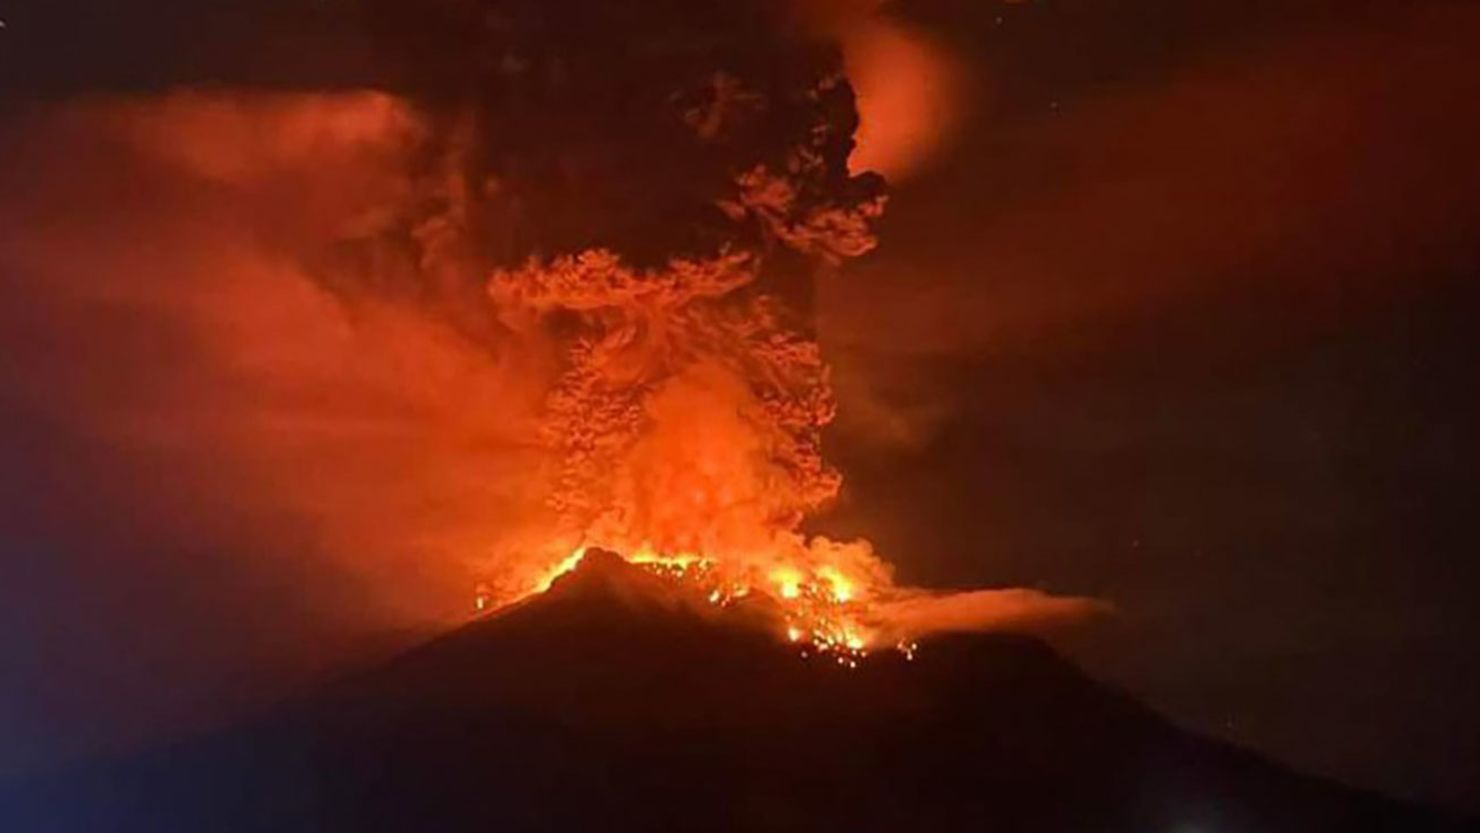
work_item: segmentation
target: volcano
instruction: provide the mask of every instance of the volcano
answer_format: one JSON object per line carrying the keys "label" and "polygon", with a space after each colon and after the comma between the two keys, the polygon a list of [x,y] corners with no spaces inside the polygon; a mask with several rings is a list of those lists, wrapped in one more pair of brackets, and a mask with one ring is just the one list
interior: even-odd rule
{"label": "volcano", "polygon": [[885,650],[854,664],[779,641],[757,623],[770,617],[763,600],[719,613],[656,574],[598,551],[541,595],[491,614],[374,668],[351,675],[236,728],[105,765],[9,786],[3,801],[7,831],[759,831],[879,830],[1116,831],[1409,831],[1462,829],[1462,825],[1418,808],[1293,772],[1246,751],[1186,733],[1126,696],[1089,679],[1036,638],[1006,634],[955,635],[927,641],[915,654]]}

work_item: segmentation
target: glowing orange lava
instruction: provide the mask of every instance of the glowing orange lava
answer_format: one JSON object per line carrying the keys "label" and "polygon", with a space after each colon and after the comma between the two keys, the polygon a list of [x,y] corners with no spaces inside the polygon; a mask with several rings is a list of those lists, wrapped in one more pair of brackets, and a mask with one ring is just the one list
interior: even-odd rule
{"label": "glowing orange lava", "polygon": [[[856,668],[857,661],[867,656],[875,641],[875,629],[866,624],[865,598],[856,582],[835,566],[825,565],[806,570],[790,565],[780,565],[766,572],[728,568],[713,559],[690,553],[661,554],[648,547],[641,547],[622,557],[628,562],[686,588],[712,605],[723,608],[755,593],[762,594],[777,604],[783,615],[783,632],[787,641],[802,646],[804,651],[833,656],[841,664]],[[589,548],[580,546],[541,574],[527,595],[546,592],[560,577],[576,569]],[[486,597],[478,596],[478,611],[487,608]]]}

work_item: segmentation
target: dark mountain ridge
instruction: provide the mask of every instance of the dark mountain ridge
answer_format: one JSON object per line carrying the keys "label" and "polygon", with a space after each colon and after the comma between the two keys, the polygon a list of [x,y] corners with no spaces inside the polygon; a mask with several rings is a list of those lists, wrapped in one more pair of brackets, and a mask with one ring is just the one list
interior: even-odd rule
{"label": "dark mountain ridge", "polygon": [[1409,831],[1466,829],[1423,810],[1286,770],[1251,753],[1185,733],[1127,697],[1090,680],[1035,638],[1002,634],[945,637],[927,642],[913,660],[886,650],[849,669],[826,656],[808,656],[740,620],[767,616],[762,606],[716,614],[656,577],[614,558],[591,557],[546,594],[477,621],[395,659],[290,702],[239,728],[144,756],[0,790],[0,828],[10,831],[533,831],[540,830],[723,831],[976,829],[1006,831]]}

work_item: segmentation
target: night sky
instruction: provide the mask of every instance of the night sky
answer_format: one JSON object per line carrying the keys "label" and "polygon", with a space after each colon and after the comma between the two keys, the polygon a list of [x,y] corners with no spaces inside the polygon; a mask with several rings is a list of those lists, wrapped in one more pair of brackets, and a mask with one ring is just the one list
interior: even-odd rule
{"label": "night sky", "polygon": [[[1480,233],[1480,12],[1467,3],[1177,0],[986,2],[920,0],[896,4],[896,15],[936,42],[959,66],[957,117],[941,148],[894,187],[878,253],[823,286],[817,306],[842,405],[830,451],[847,478],[842,502],[816,528],[869,536],[908,582],[934,586],[1021,585],[1111,600],[1117,615],[1064,634],[1061,645],[1096,676],[1122,686],[1185,725],[1248,745],[1300,768],[1401,795],[1480,810],[1480,671],[1474,427],[1480,414],[1473,366]],[[13,290],[0,315],[0,403],[8,403],[0,443],[0,772],[88,753],[116,736],[143,737],[222,717],[404,636],[356,631],[354,615],[323,617],[313,563],[250,571],[220,566],[212,547],[251,538],[254,511],[193,518],[192,485],[172,476],[169,460],[132,458],[29,402],[48,351],[46,309]],[[317,89],[375,84],[381,70],[354,29],[348,3],[266,2],[213,13],[192,2],[54,0],[0,4],[0,115],[17,125],[34,107],[83,95],[211,83]],[[161,336],[81,350],[82,379],[131,386],[107,373],[112,352],[165,356],[172,348]],[[1,211],[0,242],[27,233],[28,212]]]}

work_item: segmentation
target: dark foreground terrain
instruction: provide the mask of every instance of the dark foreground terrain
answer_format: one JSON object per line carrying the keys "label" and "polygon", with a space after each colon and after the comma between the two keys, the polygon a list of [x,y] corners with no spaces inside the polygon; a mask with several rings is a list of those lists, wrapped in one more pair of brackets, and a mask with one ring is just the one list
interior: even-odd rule
{"label": "dark foreground terrain", "polygon": [[485,619],[229,732],[105,766],[6,786],[0,793],[0,831],[26,831],[263,831],[783,831],[958,830],[1158,833],[1303,831],[1433,831],[1470,829],[1457,821],[1285,769],[1256,755],[1183,732],[1135,702],[1090,680],[1037,640],[1003,635],[946,638],[927,643],[914,661],[886,651],[850,670],[824,658],[806,659],[754,628],[734,627],[676,602],[660,580],[614,559],[592,558],[543,597]]}

